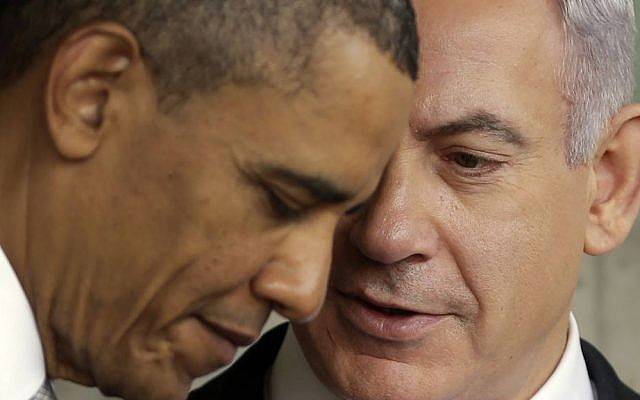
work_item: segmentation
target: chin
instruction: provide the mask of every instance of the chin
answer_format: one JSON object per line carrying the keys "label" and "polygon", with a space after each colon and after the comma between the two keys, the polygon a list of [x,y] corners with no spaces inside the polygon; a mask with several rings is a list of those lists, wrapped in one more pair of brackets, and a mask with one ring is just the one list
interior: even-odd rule
{"label": "chin", "polygon": [[136,362],[132,360],[127,361],[123,360],[114,368],[115,364],[111,364],[97,376],[96,383],[99,390],[106,396],[118,397],[127,400],[185,400],[189,393],[192,379],[185,374],[180,372],[165,360],[160,360],[141,362]]}
{"label": "chin", "polygon": [[[305,349],[306,357],[316,374],[324,384],[343,399],[356,400],[441,400],[454,398],[458,399],[465,398],[459,393],[452,393],[452,388],[459,387],[465,371],[452,371],[437,363],[426,365],[406,360],[393,360],[381,357],[364,354],[360,351],[345,345],[337,345],[334,352],[322,352],[309,346]],[[424,362],[424,358],[428,358],[428,354],[421,354]]]}
{"label": "chin", "polygon": [[329,381],[335,392],[340,394],[342,398],[357,400],[435,400],[449,398],[435,388],[441,386],[438,377],[430,375],[416,366],[393,361],[373,358],[366,356],[355,356],[353,360],[345,360],[340,363],[343,367],[336,365],[332,366]]}
{"label": "chin", "polygon": [[173,381],[175,384],[166,380],[161,383],[157,380],[143,382],[129,381],[124,387],[105,389],[99,388],[105,396],[115,396],[120,397],[125,400],[183,400],[187,399],[190,388],[190,384],[187,385]]}

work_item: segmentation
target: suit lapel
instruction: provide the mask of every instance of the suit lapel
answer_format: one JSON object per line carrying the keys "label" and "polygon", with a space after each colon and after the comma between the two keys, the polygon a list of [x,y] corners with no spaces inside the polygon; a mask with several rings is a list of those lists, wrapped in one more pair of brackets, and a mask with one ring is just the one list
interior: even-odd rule
{"label": "suit lapel", "polygon": [[283,324],[268,332],[233,365],[221,375],[190,394],[189,400],[208,400],[231,399],[256,400],[264,400],[265,381],[268,373],[274,362],[283,342],[287,329],[287,324]]}
{"label": "suit lapel", "polygon": [[[262,337],[260,341],[253,346],[231,367],[221,375],[190,394],[189,400],[210,400],[227,399],[264,400],[265,382],[268,373],[273,365],[284,340],[287,330],[287,324],[283,324],[270,331]],[[590,378],[596,386],[598,400],[640,400],[640,396],[622,383],[611,366],[600,352],[587,342],[583,340],[581,345]]]}
{"label": "suit lapel", "polygon": [[611,366],[601,353],[597,349],[587,342],[582,339],[581,345],[590,378],[596,387],[596,391],[598,396],[598,400],[640,400],[640,395],[634,392],[623,383],[620,380]]}

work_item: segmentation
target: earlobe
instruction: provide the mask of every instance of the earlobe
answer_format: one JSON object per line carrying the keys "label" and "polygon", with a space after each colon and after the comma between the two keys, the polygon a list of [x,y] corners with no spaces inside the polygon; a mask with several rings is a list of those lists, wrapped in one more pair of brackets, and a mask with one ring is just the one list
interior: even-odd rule
{"label": "earlobe", "polygon": [[613,119],[611,125],[611,133],[601,146],[601,150],[592,165],[592,181],[595,186],[590,209],[585,238],[585,253],[592,255],[600,255],[612,250],[624,241],[632,228],[640,208],[640,104],[634,104],[624,107]]}
{"label": "earlobe", "polygon": [[63,41],[53,58],[46,89],[46,111],[49,130],[54,146],[60,155],[69,159],[81,159],[89,157],[96,151],[109,130],[107,118],[110,107],[114,100],[114,93],[118,88],[118,80],[128,72],[134,62],[140,58],[137,41],[130,32],[120,25],[109,23],[102,23],[90,26],[76,32]]}

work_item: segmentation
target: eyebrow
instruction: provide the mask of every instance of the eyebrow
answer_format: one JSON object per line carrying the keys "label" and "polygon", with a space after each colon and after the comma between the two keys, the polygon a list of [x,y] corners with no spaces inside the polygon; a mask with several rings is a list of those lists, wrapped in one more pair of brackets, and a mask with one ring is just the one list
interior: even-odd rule
{"label": "eyebrow", "polygon": [[480,132],[489,134],[506,143],[510,144],[514,144],[520,147],[526,147],[530,141],[518,130],[511,125],[500,118],[495,114],[484,111],[477,111],[463,118],[432,128],[426,130],[414,129],[414,133],[422,140],[437,136],[450,136],[473,132]]}
{"label": "eyebrow", "polygon": [[267,175],[281,180],[293,185],[300,187],[306,191],[319,202],[335,204],[345,202],[355,197],[355,194],[341,189],[331,182],[321,177],[308,175],[279,166],[264,166]]}

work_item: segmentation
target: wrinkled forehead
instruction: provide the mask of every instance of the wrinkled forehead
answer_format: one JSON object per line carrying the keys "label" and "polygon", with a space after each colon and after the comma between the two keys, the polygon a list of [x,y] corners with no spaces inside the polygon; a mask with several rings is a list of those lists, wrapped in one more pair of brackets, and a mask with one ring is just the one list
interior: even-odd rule
{"label": "wrinkled forehead", "polygon": [[422,51],[430,52],[455,47],[469,51],[480,61],[487,56],[505,59],[509,55],[518,57],[533,49],[550,51],[562,45],[562,19],[557,0],[416,0],[416,10],[420,34]]}
{"label": "wrinkled forehead", "polygon": [[416,108],[414,112],[417,118],[459,117],[451,114],[469,112],[479,108],[501,115],[525,111],[529,115],[522,115],[533,121],[540,118],[548,118],[551,110],[558,111],[563,101],[559,79],[564,55],[563,30],[560,11],[555,0],[419,0],[415,2],[421,40],[421,76],[418,83]]}

